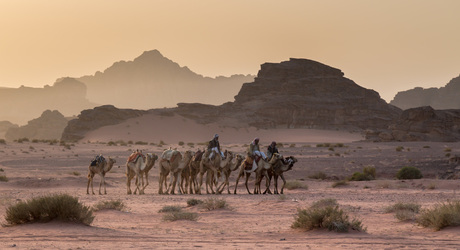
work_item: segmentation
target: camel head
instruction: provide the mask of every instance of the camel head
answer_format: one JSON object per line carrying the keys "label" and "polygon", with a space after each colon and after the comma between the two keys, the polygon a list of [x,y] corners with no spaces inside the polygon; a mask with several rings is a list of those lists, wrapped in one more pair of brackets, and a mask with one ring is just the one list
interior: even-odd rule
{"label": "camel head", "polygon": [[293,166],[298,160],[293,156],[288,156],[290,157],[286,157],[284,160],[289,166],[288,165],[288,170],[292,170],[291,169]]}
{"label": "camel head", "polygon": [[283,156],[282,155],[278,153],[274,153],[270,161],[269,160],[269,164],[274,164],[278,161],[283,159]]}
{"label": "camel head", "polygon": [[108,161],[105,167],[104,168],[104,172],[106,172],[106,173],[110,171],[115,163],[116,163],[116,160],[110,157],[108,157]]}

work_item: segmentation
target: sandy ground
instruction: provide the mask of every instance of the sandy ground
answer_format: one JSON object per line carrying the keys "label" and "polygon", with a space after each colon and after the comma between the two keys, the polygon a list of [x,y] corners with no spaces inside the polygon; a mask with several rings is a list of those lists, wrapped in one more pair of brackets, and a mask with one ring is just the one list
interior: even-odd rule
{"label": "sandy ground", "polygon": [[[165,147],[176,147],[181,151],[200,148],[197,143],[209,140],[216,131],[215,126],[195,131],[194,136],[187,137],[183,131],[173,134],[153,134],[146,137],[140,137],[130,129],[138,124],[133,119],[130,126],[123,124],[102,129],[67,149],[63,146],[29,142],[0,144],[0,175],[8,176],[8,182],[0,182],[0,223],[6,223],[3,216],[7,207],[19,201],[53,193],[65,193],[78,197],[83,204],[91,206],[101,201],[121,199],[127,207],[127,211],[104,210],[95,212],[95,219],[91,226],[86,226],[60,222],[38,223],[0,228],[0,249],[122,249],[126,248],[143,249],[315,249],[392,249],[396,248],[417,249],[460,249],[460,227],[454,227],[436,231],[421,227],[413,222],[399,222],[391,213],[386,213],[384,208],[397,202],[416,202],[426,209],[437,203],[460,199],[460,180],[443,180],[436,177],[448,167],[446,153],[460,154],[460,143],[440,143],[432,142],[410,143],[381,143],[361,142],[359,135],[335,131],[296,130],[284,131],[252,131],[248,129],[248,134],[239,135],[236,129],[220,129],[222,147],[241,154],[254,136],[260,136],[262,144],[266,145],[275,138],[285,145],[279,150],[285,155],[293,155],[300,160],[286,175],[288,181],[296,180],[308,186],[308,189],[285,190],[285,195],[249,195],[240,180],[237,195],[158,195],[158,163],[151,172],[150,184],[146,189],[146,195],[127,195],[124,163],[132,150],[137,149],[160,154]],[[353,217],[359,218],[367,228],[367,232],[336,233],[325,230],[304,231],[291,228],[297,208],[306,208],[314,202],[326,198],[334,198]],[[113,170],[107,174],[107,195],[86,195],[87,171],[90,160],[98,153],[114,157],[117,161]],[[198,221],[184,221],[166,222],[162,220],[163,214],[157,211],[167,205],[180,205],[187,211],[196,212],[199,216]],[[377,170],[377,181],[351,182],[348,186],[332,188],[334,182],[362,170],[363,166],[374,166]],[[203,200],[211,197],[224,198],[232,209],[208,211],[195,207],[187,207],[187,199],[194,198]],[[424,179],[405,181],[395,180],[394,176],[398,169],[409,165],[418,166],[424,174]],[[156,142],[163,140],[168,144],[163,146],[145,145],[109,146],[103,143],[112,140]],[[307,177],[320,171],[325,172],[330,179],[321,181]],[[316,147],[321,142],[344,143],[344,147]],[[236,172],[232,172],[230,190],[234,189]],[[96,194],[100,179],[97,175],[95,179]],[[148,128],[142,128],[140,133],[146,135]],[[404,150],[396,151],[397,146],[403,146]],[[157,126],[169,126],[168,121]],[[252,177],[250,184],[251,191],[254,183]],[[186,143],[182,146],[178,145],[179,140]],[[189,126],[183,130],[191,131]]]}

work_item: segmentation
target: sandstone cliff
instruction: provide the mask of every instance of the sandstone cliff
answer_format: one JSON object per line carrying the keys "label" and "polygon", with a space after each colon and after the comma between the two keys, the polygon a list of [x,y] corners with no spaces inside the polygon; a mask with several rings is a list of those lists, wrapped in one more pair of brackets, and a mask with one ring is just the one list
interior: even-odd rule
{"label": "sandstone cliff", "polygon": [[425,106],[430,106],[436,109],[460,109],[460,76],[452,79],[445,87],[424,89],[420,87],[405,91],[399,92],[390,103],[402,109],[406,109]]}

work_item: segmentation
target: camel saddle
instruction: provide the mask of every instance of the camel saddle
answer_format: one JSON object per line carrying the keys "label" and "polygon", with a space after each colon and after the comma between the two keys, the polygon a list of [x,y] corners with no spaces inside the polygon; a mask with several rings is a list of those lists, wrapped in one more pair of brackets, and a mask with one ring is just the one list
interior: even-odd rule
{"label": "camel saddle", "polygon": [[135,152],[131,154],[128,159],[128,163],[136,163],[139,157],[143,157],[145,160],[145,156],[141,153],[139,152]]}
{"label": "camel saddle", "polygon": [[105,161],[105,158],[101,155],[97,155],[91,162],[91,166],[96,166],[101,163]]}
{"label": "camel saddle", "polygon": [[202,157],[204,153],[204,151],[197,151],[195,155],[193,157],[192,161],[197,161],[197,162],[201,161]]}
{"label": "camel saddle", "polygon": [[180,152],[176,150],[168,149],[169,150],[165,150],[162,155],[162,161],[166,161],[173,162],[178,155],[180,155]]}
{"label": "camel saddle", "polygon": [[254,160],[255,160],[258,165],[259,162],[261,158],[262,160],[262,157],[256,155],[255,157],[254,155],[255,159],[253,157],[247,156],[244,162],[246,172],[247,171],[253,170],[252,169],[252,168]]}

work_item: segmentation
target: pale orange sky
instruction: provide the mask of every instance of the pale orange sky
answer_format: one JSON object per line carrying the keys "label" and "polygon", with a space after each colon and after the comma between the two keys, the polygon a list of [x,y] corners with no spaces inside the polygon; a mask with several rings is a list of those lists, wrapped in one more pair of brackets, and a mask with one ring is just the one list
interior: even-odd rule
{"label": "pale orange sky", "polygon": [[52,85],[57,78],[66,76],[77,77],[102,71],[118,60],[132,60],[144,51],[157,49],[165,56],[197,73],[207,76],[241,74],[257,74],[261,63],[286,61],[291,57],[312,59],[342,70],[347,77],[364,87],[376,90],[385,100],[390,101],[397,92],[415,87],[439,87],[460,74],[460,1],[456,0],[295,0],[284,1],[260,0],[256,1],[246,0],[221,1],[217,0],[190,0],[174,1],[136,0],[130,1],[112,0],[108,1],[70,0],[0,0],[0,87],[8,87]]}

